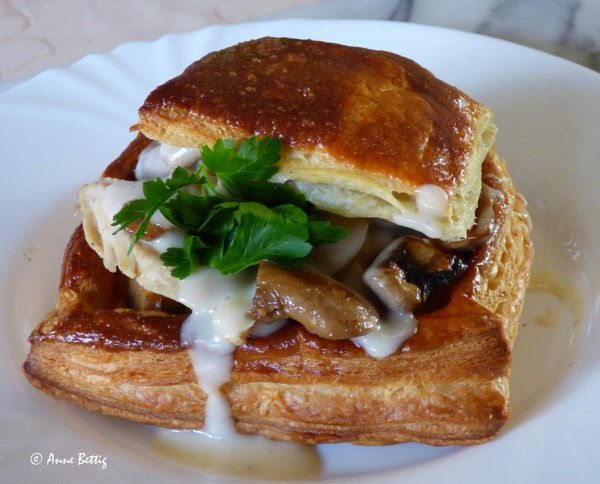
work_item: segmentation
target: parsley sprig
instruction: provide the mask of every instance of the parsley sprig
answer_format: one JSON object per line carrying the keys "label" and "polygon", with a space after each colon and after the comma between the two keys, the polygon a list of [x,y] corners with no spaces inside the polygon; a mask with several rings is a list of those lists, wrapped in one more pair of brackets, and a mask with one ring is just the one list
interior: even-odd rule
{"label": "parsley sprig", "polygon": [[171,275],[181,279],[187,277],[197,266],[211,266],[225,274],[233,274],[266,260],[289,266],[295,266],[319,244],[337,242],[347,236],[347,231],[342,227],[314,216],[303,195],[287,185],[273,183],[268,180],[278,171],[276,165],[281,153],[281,141],[276,139],[251,137],[237,145],[234,140],[217,140],[212,149],[208,146],[202,146],[202,163],[193,173],[179,166],[166,181],[159,178],[144,182],[143,187],[144,198],[130,201],[114,216],[112,225],[118,227],[116,233],[133,224],[139,223],[133,235],[129,250],[144,236],[154,214],[158,211],[185,234],[183,247],[168,248],[160,257],[164,265],[172,268]]}

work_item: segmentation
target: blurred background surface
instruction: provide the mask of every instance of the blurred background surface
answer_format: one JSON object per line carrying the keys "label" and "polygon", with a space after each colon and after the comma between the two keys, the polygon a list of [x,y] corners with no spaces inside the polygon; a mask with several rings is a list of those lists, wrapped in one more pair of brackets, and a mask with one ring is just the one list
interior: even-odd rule
{"label": "blurred background surface", "polygon": [[69,64],[90,53],[105,52],[127,41],[156,39],[168,33],[198,30],[209,25],[269,19],[294,18],[343,18],[374,19],[420,23],[471,31],[502,38],[556,54],[600,71],[600,0],[125,0],[117,2],[113,0],[0,0],[0,90],[5,90],[46,69]]}

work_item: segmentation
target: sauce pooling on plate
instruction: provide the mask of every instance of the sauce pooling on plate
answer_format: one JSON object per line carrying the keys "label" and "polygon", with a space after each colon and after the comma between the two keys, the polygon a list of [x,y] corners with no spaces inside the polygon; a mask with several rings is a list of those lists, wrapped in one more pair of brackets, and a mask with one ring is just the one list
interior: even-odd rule
{"label": "sauce pooling on plate", "polygon": [[202,431],[159,431],[153,447],[176,461],[207,470],[224,474],[264,479],[292,479],[317,477],[320,472],[320,459],[314,446],[273,441],[261,436],[244,435],[237,432],[231,412],[230,404],[220,388],[230,380],[235,348],[254,324],[247,316],[255,290],[255,271],[246,271],[233,276],[225,276],[211,268],[203,268],[179,283],[179,301],[192,309],[192,313],[182,325],[181,340],[187,347],[200,386],[207,397],[204,409],[204,425]]}

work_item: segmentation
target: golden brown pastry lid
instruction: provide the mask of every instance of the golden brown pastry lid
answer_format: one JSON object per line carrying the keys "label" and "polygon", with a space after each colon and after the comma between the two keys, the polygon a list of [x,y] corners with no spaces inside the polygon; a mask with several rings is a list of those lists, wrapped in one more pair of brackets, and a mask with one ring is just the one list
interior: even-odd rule
{"label": "golden brown pastry lid", "polygon": [[[219,133],[235,133],[240,137],[259,135],[281,138],[286,146],[307,150],[324,150],[335,163],[376,176],[381,175],[415,187],[427,184],[436,184],[451,194],[463,181],[479,134],[478,120],[490,114],[485,108],[459,90],[443,82],[411,60],[392,53],[317,41],[267,37],[242,43],[207,55],[189,66],[183,73],[155,89],[148,97],[139,111],[141,129],[146,135],[158,139],[170,129],[168,125],[185,121],[188,133],[183,133],[180,139],[189,139],[196,133],[203,139],[220,137]],[[172,135],[166,142],[174,142]]]}

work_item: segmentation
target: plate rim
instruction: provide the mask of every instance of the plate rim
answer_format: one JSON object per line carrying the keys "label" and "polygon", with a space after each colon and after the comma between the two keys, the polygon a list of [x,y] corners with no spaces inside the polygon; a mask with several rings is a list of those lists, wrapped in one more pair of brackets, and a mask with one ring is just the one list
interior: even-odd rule
{"label": "plate rim", "polygon": [[[484,39],[506,44],[512,48],[524,49],[551,58],[553,62],[558,61],[566,65],[571,69],[575,67],[587,76],[592,73],[591,79],[596,79],[600,88],[600,74],[586,67],[555,55],[512,42],[480,34],[441,27],[410,23],[374,20],[338,20],[320,19],[316,20],[308,19],[284,19],[272,21],[257,21],[223,25],[215,25],[204,28],[197,31],[168,34],[154,40],[134,41],[122,44],[107,52],[90,54],[67,66],[59,67],[47,70],[40,73],[28,80],[1,93],[0,100],[6,95],[17,89],[26,88],[30,82],[40,77],[56,71],[70,70],[79,68],[87,62],[93,62],[96,57],[110,58],[129,46],[135,46],[152,45],[162,41],[168,41],[168,37],[183,37],[211,30],[223,30],[234,29],[240,26],[253,27],[259,30],[268,30],[264,27],[272,24],[303,23],[317,23],[324,24],[333,23],[337,25],[346,24],[371,24],[375,26],[379,24],[394,25],[394,28],[420,29],[425,28],[434,32],[438,31],[449,32],[453,35],[458,34],[469,38]],[[411,468],[415,467],[422,468],[423,462],[415,465],[387,471],[383,471],[368,475],[369,479],[381,477],[387,479],[391,477],[403,475],[412,476]],[[450,455],[444,455],[434,458],[433,461],[450,459]],[[339,478],[345,480],[349,478]]]}

